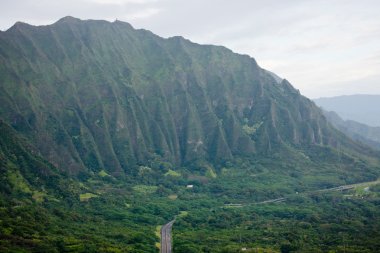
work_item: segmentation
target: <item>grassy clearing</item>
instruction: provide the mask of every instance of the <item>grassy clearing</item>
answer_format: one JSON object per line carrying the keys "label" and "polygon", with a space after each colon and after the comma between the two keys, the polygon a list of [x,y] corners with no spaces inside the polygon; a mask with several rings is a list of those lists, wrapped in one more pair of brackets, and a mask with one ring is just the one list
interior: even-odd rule
{"label": "grassy clearing", "polygon": [[216,178],[217,176],[217,175],[214,171],[210,166],[207,166],[207,168],[206,177],[211,178]]}
{"label": "grassy clearing", "polygon": [[146,194],[150,194],[155,193],[158,188],[157,186],[141,185],[135,185],[134,187],[133,185],[133,190],[139,193]]}
{"label": "grassy clearing", "polygon": [[172,194],[167,197],[172,200],[176,200],[178,197],[178,195],[174,194]]}
{"label": "grassy clearing", "polygon": [[100,170],[102,171],[98,172],[98,175],[101,177],[111,176],[104,170]]}
{"label": "grassy clearing", "polygon": [[173,170],[169,169],[169,171],[165,173],[165,176],[167,176],[180,177],[181,175],[182,174]]}
{"label": "grassy clearing", "polygon": [[43,202],[46,196],[46,193],[38,191],[33,191],[33,193],[32,197],[35,201],[39,203]]}
{"label": "grassy clearing", "polygon": [[83,193],[85,194],[80,194],[80,201],[82,202],[87,201],[92,198],[98,197],[98,195],[91,193]]}
{"label": "grassy clearing", "polygon": [[179,217],[186,217],[187,216],[189,212],[187,211],[180,211],[180,213],[176,216]]}
{"label": "grassy clearing", "polygon": [[6,173],[8,173],[8,179],[14,188],[15,189],[21,192],[26,193],[30,193],[32,192],[27,182],[24,177],[23,177],[19,171],[10,170]]}

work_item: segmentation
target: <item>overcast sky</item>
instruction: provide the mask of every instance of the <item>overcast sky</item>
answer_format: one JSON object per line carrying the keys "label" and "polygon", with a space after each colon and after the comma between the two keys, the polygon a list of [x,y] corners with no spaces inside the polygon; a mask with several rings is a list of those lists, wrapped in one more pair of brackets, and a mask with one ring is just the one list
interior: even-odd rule
{"label": "overcast sky", "polygon": [[21,21],[36,25],[50,24],[67,15],[83,19],[103,19],[111,21],[117,19],[131,23],[136,28],[144,28],[164,37],[180,35],[198,43],[223,45],[238,53],[247,54],[255,58],[261,66],[288,80],[305,95],[311,98],[349,94],[380,94],[380,0],[374,0],[233,0],[67,0],[0,0],[0,30],[6,30],[17,21]]}

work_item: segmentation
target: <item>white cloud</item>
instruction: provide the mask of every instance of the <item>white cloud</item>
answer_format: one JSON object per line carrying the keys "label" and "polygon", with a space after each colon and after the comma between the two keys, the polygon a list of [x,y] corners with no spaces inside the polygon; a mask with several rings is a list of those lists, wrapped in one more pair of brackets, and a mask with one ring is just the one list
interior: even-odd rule
{"label": "white cloud", "polygon": [[149,8],[147,9],[131,13],[126,14],[125,17],[128,20],[133,20],[131,21],[138,19],[145,19],[157,14],[161,12],[161,9],[155,8]]}

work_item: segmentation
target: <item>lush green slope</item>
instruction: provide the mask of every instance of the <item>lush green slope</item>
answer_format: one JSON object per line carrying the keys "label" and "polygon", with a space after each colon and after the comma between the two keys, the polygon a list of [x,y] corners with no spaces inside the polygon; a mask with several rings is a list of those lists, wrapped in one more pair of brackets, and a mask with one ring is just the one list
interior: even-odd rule
{"label": "lush green slope", "polygon": [[[320,109],[296,90],[285,80],[276,80],[271,73],[260,68],[252,57],[236,54],[223,47],[198,45],[180,37],[164,39],[144,30],[135,30],[125,22],[85,21],[66,16],[53,25],[37,27],[19,23],[0,35],[0,125],[1,188],[0,251],[9,252],[158,252],[154,245],[159,239],[153,234],[157,227],[179,214],[174,247],[179,252],[236,252],[241,245],[236,239],[236,228],[243,233],[246,244],[277,251],[281,249],[308,249],[339,250],[348,243],[336,236],[337,231],[350,240],[352,250],[376,251],[376,240],[366,239],[364,244],[352,239],[357,234],[371,233],[378,239],[378,191],[374,190],[362,201],[358,197],[353,203],[339,194],[332,199],[351,211],[344,219],[336,221],[331,218],[342,214],[336,206],[327,209],[326,216],[320,206],[328,206],[331,200],[307,195],[318,190],[352,183],[376,180],[380,176],[379,153],[348,138],[329,124]],[[255,203],[284,196],[288,197],[290,207],[255,208]],[[285,232],[291,227],[306,230],[311,227],[307,238],[297,235],[293,237]],[[228,203],[245,204],[241,212],[221,209]],[[359,226],[354,232],[355,224],[345,224],[336,229],[335,224],[353,218]],[[323,225],[334,221],[334,229],[324,229]],[[252,225],[260,227],[253,237]],[[262,224],[273,224],[273,231]],[[301,200],[293,196],[304,193]],[[189,184],[195,185],[192,190],[185,187]],[[211,240],[203,240],[205,232]],[[309,224],[300,223],[304,217]]]}
{"label": "lush green slope", "polygon": [[[356,178],[362,173],[356,172],[354,176],[342,168],[334,167],[335,174],[331,174],[335,163],[304,161],[280,161],[274,162],[270,160],[238,161],[223,168],[217,178],[194,176],[192,169],[166,173],[164,177],[152,186],[152,169],[141,166],[139,175],[142,183],[118,180],[104,172],[93,174],[81,182],[56,173],[54,168],[36,154],[32,146],[3,121],[0,126],[1,189],[0,200],[0,252],[158,252],[155,243],[159,240],[154,234],[157,225],[163,224],[179,213],[174,229],[174,252],[238,252],[242,247],[261,252],[329,252],[376,252],[379,246],[379,186],[371,185],[371,191],[364,190],[365,185],[344,194],[319,192],[314,189],[330,187],[350,180],[362,182],[366,178]],[[261,201],[286,196],[286,202],[278,204],[255,204]],[[346,168],[353,161],[343,155],[342,162]],[[228,203],[242,204],[242,208],[227,205]],[[320,177],[315,176],[316,166],[320,168]],[[186,189],[186,184],[194,184],[194,189]],[[293,169],[291,165],[303,167]],[[310,150],[309,156],[316,151]]]}
{"label": "lush green slope", "polygon": [[[21,137],[8,125],[0,120],[0,252],[145,252],[156,252],[154,231],[156,224],[164,222],[168,217],[167,211],[162,213],[162,217],[158,217],[150,210],[142,209],[152,202],[144,197],[131,198],[129,191],[124,182],[120,182],[106,174],[92,175],[90,182],[82,183],[58,172],[54,167],[38,155],[38,153],[28,141]],[[162,204],[169,211],[174,208],[166,204]],[[157,200],[156,208],[160,207],[159,201]],[[93,198],[89,204],[89,197]]]}
{"label": "lush green slope", "polygon": [[23,138],[11,127],[0,119],[0,170],[1,175],[0,188],[1,193],[11,196],[14,194],[18,195],[29,196],[38,202],[44,201],[44,198],[48,198],[49,196],[58,194],[62,196],[68,193],[66,192],[67,187],[62,185],[68,178],[58,172],[56,168],[47,162],[40,156],[38,155],[38,151]]}

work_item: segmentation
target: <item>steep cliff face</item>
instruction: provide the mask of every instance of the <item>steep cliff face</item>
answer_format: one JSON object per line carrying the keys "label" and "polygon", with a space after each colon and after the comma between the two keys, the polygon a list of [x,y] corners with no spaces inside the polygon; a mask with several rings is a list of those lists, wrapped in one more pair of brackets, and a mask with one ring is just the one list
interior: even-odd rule
{"label": "steep cliff face", "polygon": [[163,39],[145,30],[135,30],[125,22],[83,21],[67,16],[52,25],[36,27],[21,23],[16,24],[6,32],[0,33],[0,116],[15,129],[31,140],[46,159],[61,169],[73,173],[87,168],[94,171],[105,169],[114,175],[127,173],[135,164],[143,164],[152,159],[160,159],[178,165],[188,164],[198,160],[217,162],[239,156],[271,152],[283,146],[322,145],[337,145],[338,141],[348,142],[327,124],[320,110],[310,101],[301,95],[285,80],[278,82],[266,71],[260,68],[254,59],[248,56],[236,54],[223,47],[199,45],[180,37]]}

